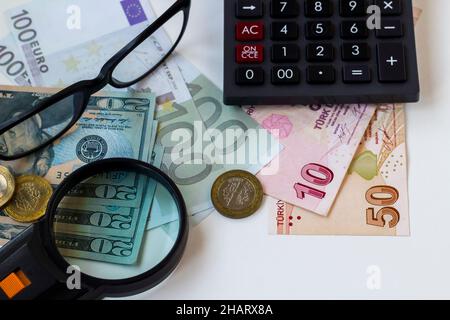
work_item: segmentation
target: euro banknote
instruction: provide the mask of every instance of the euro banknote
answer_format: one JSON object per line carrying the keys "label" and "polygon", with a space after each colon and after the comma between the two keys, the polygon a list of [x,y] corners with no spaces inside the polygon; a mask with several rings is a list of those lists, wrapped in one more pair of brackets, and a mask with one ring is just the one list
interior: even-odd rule
{"label": "euro banknote", "polygon": [[30,75],[30,71],[28,70],[28,66],[22,57],[13,38],[12,34],[8,33],[7,35],[0,39],[0,72],[8,79],[11,84],[22,86],[29,86],[33,85]]}
{"label": "euro banknote", "polygon": [[375,105],[357,104],[350,105],[275,106],[246,107],[246,111],[266,129],[276,135],[285,148],[275,160],[279,163],[277,171],[267,174],[259,174],[258,177],[263,185],[265,193],[275,198],[324,216],[328,214],[340,189],[346,174],[363,135],[376,109]]}
{"label": "euro banknote", "polygon": [[[135,0],[100,0],[96,1],[80,0],[75,2],[68,0],[55,1],[45,0],[29,2],[6,11],[5,16],[8,26],[29,68],[31,77],[34,84],[40,86],[48,85],[45,77],[53,75],[60,70],[56,63],[63,63],[68,70],[77,69],[77,54],[76,50],[69,60],[60,61],[51,58],[56,54],[59,58],[63,58],[58,52],[72,47],[79,48],[88,43],[86,48],[90,62],[100,56],[100,49],[113,50],[107,59],[133,39],[133,34],[130,30],[136,29],[135,35],[144,29],[154,18],[149,10],[150,6],[147,1]],[[96,43],[102,36],[127,29],[128,37],[124,39],[118,38],[108,44],[114,48],[105,47],[101,48],[101,43]],[[70,26],[69,8],[82,14],[82,26]],[[97,65],[91,72],[98,72],[101,65]]]}
{"label": "euro banknote", "polygon": [[270,233],[281,235],[355,235],[378,236],[409,236],[409,220],[407,174],[406,134],[405,127],[405,111],[403,105],[386,104],[378,107],[375,115],[365,133],[363,140],[349,169],[340,192],[333,207],[327,217],[320,216],[272,197],[266,197],[262,210],[268,212]]}
{"label": "euro banknote", "polygon": [[[157,119],[160,125],[157,142],[164,145],[166,153],[163,162],[162,168],[178,185],[185,199],[190,215],[213,207],[208,192],[199,192],[199,190],[210,190],[215,179],[221,174],[227,171],[238,168],[256,173],[260,170],[278,154],[281,148],[277,141],[254,121],[239,109],[222,105],[221,99],[221,91],[210,81],[185,60],[175,56],[175,62],[180,68],[187,82],[187,86],[191,89],[192,99],[181,103],[174,101],[159,105],[157,109]],[[237,134],[226,144],[217,143],[225,140],[218,137],[224,137],[228,130]],[[209,106],[214,107],[212,115],[199,109]],[[249,139],[251,133],[259,134],[258,140]],[[176,148],[180,148],[182,155],[178,158]]]}

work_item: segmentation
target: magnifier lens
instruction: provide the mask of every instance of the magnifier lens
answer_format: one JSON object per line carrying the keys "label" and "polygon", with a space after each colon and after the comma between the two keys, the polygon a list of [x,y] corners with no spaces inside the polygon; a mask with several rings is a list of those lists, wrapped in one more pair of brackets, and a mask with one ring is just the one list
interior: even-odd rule
{"label": "magnifier lens", "polygon": [[91,177],[75,185],[59,203],[54,218],[53,229],[55,242],[59,252],[70,265],[78,266],[83,274],[107,280],[114,280],[125,279],[137,276],[152,269],[166,257],[173,247],[180,232],[180,225],[178,208],[174,199],[169,191],[164,186],[148,175],[132,171],[109,171]]}

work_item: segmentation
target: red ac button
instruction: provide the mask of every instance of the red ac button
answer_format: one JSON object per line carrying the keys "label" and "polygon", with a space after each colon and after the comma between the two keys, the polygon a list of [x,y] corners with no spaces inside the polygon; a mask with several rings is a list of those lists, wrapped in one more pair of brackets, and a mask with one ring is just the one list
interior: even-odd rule
{"label": "red ac button", "polygon": [[239,41],[254,41],[263,40],[264,38],[264,23],[262,22],[240,22],[236,24],[236,39]]}

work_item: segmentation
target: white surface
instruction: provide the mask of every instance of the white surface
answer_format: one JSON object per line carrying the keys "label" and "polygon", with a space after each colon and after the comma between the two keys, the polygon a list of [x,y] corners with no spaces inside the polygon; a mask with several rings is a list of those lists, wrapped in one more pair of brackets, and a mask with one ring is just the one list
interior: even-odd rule
{"label": "white surface", "polygon": [[[147,299],[265,299],[364,298],[374,299],[389,298],[450,298],[450,169],[450,107],[448,101],[450,90],[450,44],[448,36],[448,14],[450,10],[450,0],[416,0],[425,11],[417,28],[417,41],[422,91],[421,103],[408,105],[408,135],[411,237],[405,238],[335,237],[280,237],[268,235],[266,214],[261,213],[242,221],[229,220],[215,213],[191,231],[187,250],[179,267],[171,277],[158,287],[136,297]],[[178,51],[184,55],[212,80],[222,88],[223,12],[223,0],[193,0],[189,27]],[[367,269],[371,266],[378,266],[381,272],[381,289],[371,291],[367,286]]]}
{"label": "white surface", "polygon": [[[405,238],[337,237],[280,237],[267,235],[267,217],[263,212],[244,221],[229,220],[215,213],[200,225],[192,230],[186,253],[180,266],[167,282],[138,297],[152,299],[235,299],[370,298],[450,298],[450,115],[450,45],[448,33],[448,14],[450,10],[450,0],[422,0],[417,2],[425,11],[417,27],[417,42],[422,88],[422,99],[420,103],[409,105],[407,110],[411,231],[411,237]],[[178,51],[183,54],[218,85],[222,86],[223,0],[193,0],[189,28]],[[369,290],[366,284],[368,276],[367,268],[374,265],[381,269],[381,290]]]}

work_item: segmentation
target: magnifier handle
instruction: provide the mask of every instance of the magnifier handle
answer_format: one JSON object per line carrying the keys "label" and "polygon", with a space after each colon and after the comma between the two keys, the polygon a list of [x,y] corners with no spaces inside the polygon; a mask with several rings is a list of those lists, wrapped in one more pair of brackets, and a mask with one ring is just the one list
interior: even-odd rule
{"label": "magnifier handle", "polygon": [[50,272],[47,266],[48,262],[41,248],[42,244],[35,231],[36,225],[31,226],[0,249],[0,300],[24,300],[40,298],[52,298],[47,295],[53,291],[60,291],[62,285]]}

